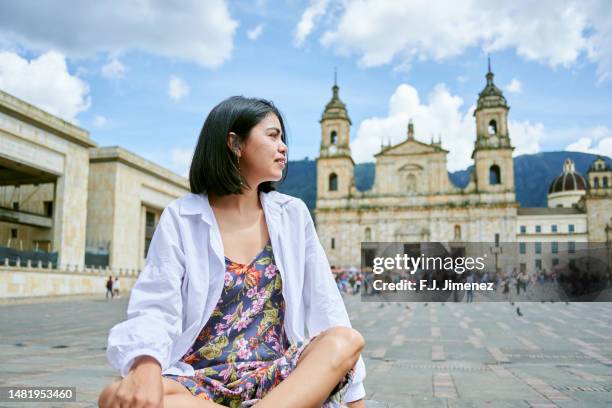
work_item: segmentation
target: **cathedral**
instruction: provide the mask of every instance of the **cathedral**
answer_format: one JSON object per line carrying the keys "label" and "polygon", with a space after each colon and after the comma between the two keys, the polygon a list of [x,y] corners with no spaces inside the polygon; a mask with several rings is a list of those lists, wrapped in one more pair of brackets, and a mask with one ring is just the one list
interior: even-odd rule
{"label": "cathedral", "polygon": [[[408,123],[405,140],[398,144],[385,146],[375,155],[375,179],[371,190],[360,191],[355,187],[354,172],[355,164],[351,156],[350,141],[351,121],[345,104],[340,98],[337,83],[332,87],[332,98],[327,104],[320,120],[321,130],[320,152],[317,161],[317,196],[315,213],[319,237],[332,265],[344,266],[360,265],[361,242],[404,242],[409,243],[432,242],[458,243],[465,242],[515,242],[519,240],[566,241],[578,238],[585,240],[610,241],[612,226],[612,192],[606,181],[606,187],[584,194],[575,191],[568,193],[561,192],[565,186],[551,188],[551,204],[549,208],[535,209],[520,208],[516,199],[512,153],[513,148],[508,128],[508,104],[502,92],[494,83],[494,75],[489,66],[484,89],[480,92],[474,114],[476,129],[473,153],[474,169],[467,187],[459,188],[450,181],[447,169],[447,152],[439,142],[425,143],[415,138],[415,127],[412,122]],[[554,233],[550,231],[542,232],[542,224],[561,223],[569,217],[577,217],[576,225],[585,225],[582,232],[562,233],[563,226],[555,224]],[[603,159],[596,169],[612,181],[612,172]],[[543,267],[541,258],[535,265]],[[588,182],[581,187],[586,191]],[[566,170],[574,170],[570,164]]]}

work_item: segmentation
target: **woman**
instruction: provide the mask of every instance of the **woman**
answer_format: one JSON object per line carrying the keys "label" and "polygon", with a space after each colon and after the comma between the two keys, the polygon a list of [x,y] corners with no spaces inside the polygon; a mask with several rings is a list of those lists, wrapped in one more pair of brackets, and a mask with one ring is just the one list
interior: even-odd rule
{"label": "woman", "polygon": [[[190,171],[190,194],[172,202],[163,212],[151,242],[146,265],[132,290],[127,312],[129,319],[111,328],[108,340],[107,357],[123,378],[105,387],[98,400],[101,407],[219,407],[335,407],[343,401],[351,407],[363,407],[365,369],[360,354],[365,340],[352,328],[307,208],[301,200],[274,191],[274,182],[281,179],[287,162],[286,134],[281,114],[270,101],[233,96],[215,107],[206,119],[197,144]],[[306,340],[305,327],[311,339]]]}

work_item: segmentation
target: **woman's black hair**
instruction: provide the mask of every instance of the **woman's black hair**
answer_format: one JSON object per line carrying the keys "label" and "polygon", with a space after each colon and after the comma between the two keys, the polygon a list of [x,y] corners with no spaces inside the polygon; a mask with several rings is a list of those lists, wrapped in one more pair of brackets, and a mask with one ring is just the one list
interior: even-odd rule
{"label": "woman's black hair", "polygon": [[[254,127],[270,113],[274,113],[278,118],[282,130],[281,139],[287,145],[287,137],[282,115],[272,102],[264,99],[233,96],[224,100],[214,107],[207,117],[201,130],[192,161],[189,174],[190,189],[193,194],[210,193],[219,196],[242,193],[241,188],[246,185],[246,181],[240,175],[237,155],[227,146],[227,140],[230,132],[236,133],[240,145],[248,138],[250,131]],[[276,189],[276,182],[268,181],[259,184],[258,191],[268,192]],[[288,161],[281,182],[285,179],[288,168]]]}

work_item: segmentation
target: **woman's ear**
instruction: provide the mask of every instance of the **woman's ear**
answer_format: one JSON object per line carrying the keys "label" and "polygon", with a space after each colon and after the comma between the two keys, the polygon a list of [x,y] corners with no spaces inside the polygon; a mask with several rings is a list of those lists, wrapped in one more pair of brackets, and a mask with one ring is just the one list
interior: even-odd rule
{"label": "woman's ear", "polygon": [[227,146],[239,159],[241,154],[240,149],[241,149],[240,145],[240,141],[238,136],[235,132],[230,132],[227,139]]}

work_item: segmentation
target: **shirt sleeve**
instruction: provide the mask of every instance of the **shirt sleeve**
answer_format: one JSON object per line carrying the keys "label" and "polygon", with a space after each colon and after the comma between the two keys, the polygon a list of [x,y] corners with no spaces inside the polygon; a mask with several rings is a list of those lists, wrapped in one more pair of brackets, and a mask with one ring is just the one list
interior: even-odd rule
{"label": "shirt sleeve", "polygon": [[[343,300],[333,277],[327,257],[321,245],[311,216],[305,204],[301,202],[306,220],[305,226],[306,230],[305,242],[306,246],[305,260],[304,299],[306,314],[306,323],[308,331],[311,337],[326,329],[336,326],[351,327],[351,325]],[[360,356],[355,366],[355,370],[352,382],[345,396],[345,402],[350,402],[364,398],[365,394],[363,383],[366,374],[363,360]]]}
{"label": "shirt sleeve", "polygon": [[167,207],[162,214],[151,241],[145,266],[131,291],[126,320],[114,326],[108,335],[107,357],[111,365],[117,369],[125,377],[129,372],[135,358],[145,355],[155,358],[160,364],[163,371],[168,368],[173,344],[182,329],[182,308],[181,285],[185,270],[184,257],[177,223],[171,210]]}

